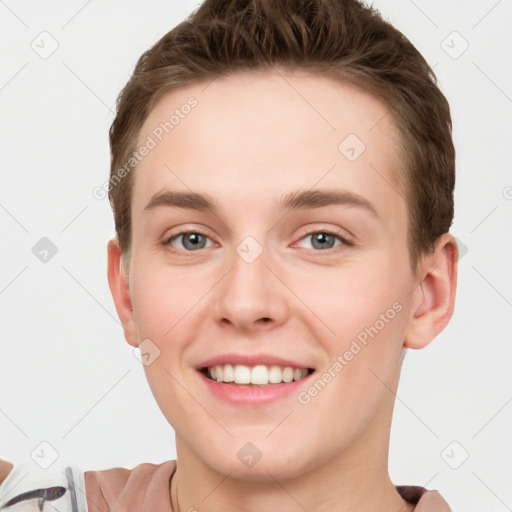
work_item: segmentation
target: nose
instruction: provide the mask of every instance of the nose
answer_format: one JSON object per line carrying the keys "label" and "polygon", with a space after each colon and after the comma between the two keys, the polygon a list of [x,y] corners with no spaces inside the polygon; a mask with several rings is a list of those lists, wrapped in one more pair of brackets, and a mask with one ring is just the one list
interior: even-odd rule
{"label": "nose", "polygon": [[247,260],[236,252],[230,261],[233,265],[215,289],[214,304],[214,313],[218,322],[235,327],[239,330],[247,332],[257,329],[266,329],[273,328],[285,322],[290,308],[287,301],[287,288],[274,269],[270,268],[271,264],[264,251],[253,261]]}

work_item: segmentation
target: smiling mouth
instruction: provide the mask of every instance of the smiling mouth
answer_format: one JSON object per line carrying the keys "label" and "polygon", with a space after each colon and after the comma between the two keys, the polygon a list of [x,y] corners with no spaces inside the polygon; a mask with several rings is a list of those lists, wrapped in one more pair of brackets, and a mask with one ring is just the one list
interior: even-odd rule
{"label": "smiling mouth", "polygon": [[226,364],[200,368],[202,369],[198,370],[207,378],[213,381],[220,383],[250,387],[258,387],[289,383],[302,380],[315,371],[311,368],[294,368],[289,366],[269,365],[260,365],[252,366]]}

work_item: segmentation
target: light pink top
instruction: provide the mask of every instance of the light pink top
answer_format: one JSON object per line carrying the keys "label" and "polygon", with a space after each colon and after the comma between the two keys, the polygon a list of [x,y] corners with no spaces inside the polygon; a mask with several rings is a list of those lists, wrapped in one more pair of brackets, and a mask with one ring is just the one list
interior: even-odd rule
{"label": "light pink top", "polygon": [[[159,464],[143,463],[130,470],[118,467],[99,471],[86,471],[84,475],[87,494],[87,504],[90,512],[155,512],[173,512],[170,501],[170,480],[176,469],[176,460],[172,460]],[[416,505],[414,512],[451,512],[450,508],[438,491],[416,486],[396,486],[397,490],[404,500]]]}

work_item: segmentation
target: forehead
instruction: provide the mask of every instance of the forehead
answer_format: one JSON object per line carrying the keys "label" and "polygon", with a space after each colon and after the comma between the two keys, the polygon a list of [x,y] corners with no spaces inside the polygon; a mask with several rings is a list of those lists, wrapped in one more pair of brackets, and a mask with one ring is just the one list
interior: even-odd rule
{"label": "forehead", "polygon": [[203,83],[198,83],[169,92],[158,101],[144,123],[138,137],[137,146],[151,145],[151,149],[138,165],[135,172],[132,212],[133,218],[141,214],[150,197],[164,189],[201,192],[217,198],[221,206],[227,202],[234,207],[253,207],[261,212],[270,202],[288,191],[299,189],[338,187],[363,196],[380,195],[372,198],[386,210],[386,201],[393,203],[402,200],[397,178],[400,162],[397,155],[398,135],[394,122],[385,104],[374,96],[346,83],[298,70],[286,71],[271,70],[238,73]]}

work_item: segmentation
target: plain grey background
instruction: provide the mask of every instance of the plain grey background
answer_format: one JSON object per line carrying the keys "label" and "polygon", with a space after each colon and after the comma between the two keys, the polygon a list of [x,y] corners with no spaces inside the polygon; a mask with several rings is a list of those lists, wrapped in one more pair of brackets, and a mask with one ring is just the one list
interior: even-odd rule
{"label": "plain grey background", "polygon": [[[175,457],[174,433],[159,410],[147,384],[142,365],[124,339],[107,283],[106,243],[115,234],[108,199],[96,199],[92,191],[109,179],[108,133],[117,96],[141,53],[199,5],[196,1],[121,2],[117,1],[22,2],[0,0],[0,41],[3,56],[0,69],[1,149],[0,227],[2,244],[0,274],[1,352],[0,456],[9,460],[49,466],[70,463],[88,470],[118,466],[130,468],[142,462],[159,463]],[[378,0],[372,4],[413,42],[431,64],[452,107],[457,160],[456,213],[452,231],[462,244],[455,315],[447,329],[427,348],[407,354],[397,397],[390,446],[390,473],[395,484],[412,484],[440,490],[455,510],[500,512],[512,509],[512,371],[512,290],[510,221],[512,210],[511,136],[512,102],[512,3],[508,0],[462,1]],[[47,261],[40,261],[40,250],[48,250]]]}

